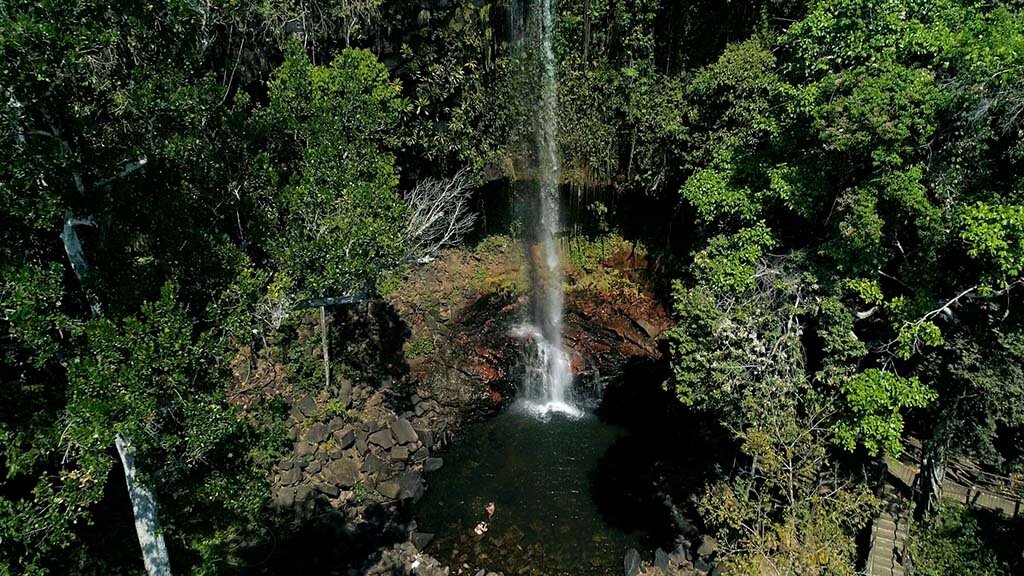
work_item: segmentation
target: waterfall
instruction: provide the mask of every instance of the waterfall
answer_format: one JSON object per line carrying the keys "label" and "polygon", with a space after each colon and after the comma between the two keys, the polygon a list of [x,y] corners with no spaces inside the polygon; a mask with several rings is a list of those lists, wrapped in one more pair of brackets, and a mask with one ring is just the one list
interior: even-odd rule
{"label": "waterfall", "polygon": [[522,404],[532,412],[545,416],[553,412],[575,415],[582,413],[573,399],[571,361],[562,341],[563,304],[561,259],[557,239],[561,226],[559,203],[559,172],[557,100],[557,85],[555,69],[555,57],[552,44],[553,28],[552,0],[540,0],[534,12],[540,42],[531,43],[539,48],[538,60],[540,67],[535,137],[536,153],[537,208],[540,214],[533,219],[534,244],[529,247],[529,260],[532,266],[533,288],[530,324],[521,327],[518,335],[532,342],[536,349],[527,364],[525,380],[521,395]]}

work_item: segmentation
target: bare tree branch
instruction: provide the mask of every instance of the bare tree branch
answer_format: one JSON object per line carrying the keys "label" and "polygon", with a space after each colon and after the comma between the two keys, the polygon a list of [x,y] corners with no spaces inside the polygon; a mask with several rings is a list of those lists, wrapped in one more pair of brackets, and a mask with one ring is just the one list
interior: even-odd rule
{"label": "bare tree branch", "polygon": [[444,179],[427,178],[418,182],[414,188],[405,197],[411,211],[407,227],[407,234],[412,246],[410,258],[417,262],[428,262],[443,248],[458,245],[466,233],[471,230],[478,216],[469,209],[469,202],[472,192],[472,188],[468,170],[463,168],[450,178]]}

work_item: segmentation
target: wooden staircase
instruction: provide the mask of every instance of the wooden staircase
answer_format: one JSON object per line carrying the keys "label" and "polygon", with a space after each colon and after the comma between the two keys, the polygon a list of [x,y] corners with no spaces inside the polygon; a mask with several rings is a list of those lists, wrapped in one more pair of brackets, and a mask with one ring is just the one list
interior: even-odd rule
{"label": "wooden staircase", "polygon": [[866,576],[903,576],[909,572],[907,547],[908,533],[912,517],[910,503],[905,501],[897,494],[886,490],[882,513],[872,522],[870,541],[870,551],[867,562]]}

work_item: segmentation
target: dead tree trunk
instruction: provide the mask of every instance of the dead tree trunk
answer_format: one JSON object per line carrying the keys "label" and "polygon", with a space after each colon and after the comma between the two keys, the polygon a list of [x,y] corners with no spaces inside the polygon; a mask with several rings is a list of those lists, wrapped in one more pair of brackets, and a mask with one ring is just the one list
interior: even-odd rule
{"label": "dead tree trunk", "polygon": [[128,439],[119,434],[114,441],[124,469],[126,483],[133,510],[136,530],[146,570],[149,576],[171,576],[169,559],[163,535],[160,531],[155,497],[148,488],[137,480],[133,447]]}

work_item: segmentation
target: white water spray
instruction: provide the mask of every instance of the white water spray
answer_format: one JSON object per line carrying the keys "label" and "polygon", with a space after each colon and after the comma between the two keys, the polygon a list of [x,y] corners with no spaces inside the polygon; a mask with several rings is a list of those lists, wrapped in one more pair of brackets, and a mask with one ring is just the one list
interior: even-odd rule
{"label": "white water spray", "polygon": [[540,0],[538,10],[540,58],[539,106],[536,133],[539,218],[535,218],[535,236],[537,244],[531,255],[534,277],[534,288],[531,324],[522,327],[517,335],[532,341],[536,347],[535,356],[527,367],[526,381],[522,393],[522,405],[530,411],[542,416],[555,412],[576,416],[583,415],[573,398],[571,362],[562,342],[563,309],[562,274],[557,235],[561,227],[558,184],[560,167],[557,145],[558,130],[557,111],[557,85],[555,71],[555,58],[552,45],[553,27],[552,0]]}

